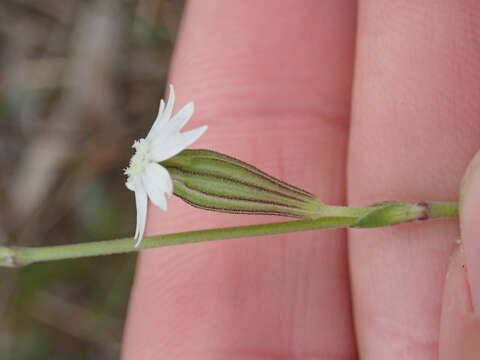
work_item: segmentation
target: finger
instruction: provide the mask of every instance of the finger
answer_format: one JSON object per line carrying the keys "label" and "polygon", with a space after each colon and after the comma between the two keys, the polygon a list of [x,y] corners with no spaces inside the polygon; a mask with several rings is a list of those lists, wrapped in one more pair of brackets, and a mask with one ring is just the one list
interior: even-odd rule
{"label": "finger", "polygon": [[470,289],[468,285],[467,274],[465,267],[465,255],[463,249],[458,248],[454,253],[450,261],[446,278],[443,297],[440,338],[439,351],[439,360],[449,360],[453,359],[462,360],[474,360],[478,359],[480,352],[480,317],[474,315]]}
{"label": "finger", "polygon": [[[189,2],[172,69],[172,81],[176,86],[179,106],[191,100],[196,102],[196,113],[190,127],[209,124],[209,130],[195,147],[212,149],[232,155],[255,165],[286,181],[315,192],[327,202],[342,203],[344,196],[344,167],[349,111],[355,11],[353,2],[332,0],[328,1],[212,1],[198,0]],[[147,251],[142,255],[133,291],[125,337],[124,354],[125,359],[167,358],[250,359],[309,357],[353,358],[355,352],[350,309],[344,234],[338,231],[324,232],[193,245]],[[147,232],[154,234],[268,221],[273,218],[213,214],[191,208],[172,198],[168,214],[151,207]]]}
{"label": "finger", "polygon": [[[480,109],[479,72],[480,50],[474,34],[480,32],[480,4],[472,1],[441,2],[420,0],[405,2],[392,2],[377,0],[364,0],[359,5],[357,56],[349,161],[349,204],[362,205],[385,200],[456,200],[461,176],[468,161],[478,146],[480,138],[480,123],[476,120]],[[375,230],[356,230],[349,233],[351,268],[355,319],[360,356],[369,360],[406,358],[413,359],[435,359],[438,355],[438,343],[440,302],[447,261],[457,230],[457,224],[452,221],[437,221],[430,223],[420,223]]]}

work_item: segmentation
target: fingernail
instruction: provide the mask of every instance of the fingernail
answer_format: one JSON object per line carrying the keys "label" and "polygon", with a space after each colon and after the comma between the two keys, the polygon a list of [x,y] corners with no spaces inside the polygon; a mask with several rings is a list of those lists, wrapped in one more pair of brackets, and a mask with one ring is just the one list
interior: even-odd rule
{"label": "fingernail", "polygon": [[470,163],[464,176],[460,193],[460,219],[461,237],[465,252],[465,259],[467,270],[467,274],[471,291],[474,310],[476,313],[480,313],[480,151]]}

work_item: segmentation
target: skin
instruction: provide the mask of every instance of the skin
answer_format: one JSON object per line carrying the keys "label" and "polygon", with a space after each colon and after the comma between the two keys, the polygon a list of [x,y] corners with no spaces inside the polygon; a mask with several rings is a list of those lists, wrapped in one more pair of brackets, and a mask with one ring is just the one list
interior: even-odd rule
{"label": "skin", "polygon": [[[457,200],[462,173],[480,144],[480,84],[478,77],[480,66],[480,3],[473,1],[384,1],[304,0],[300,2],[271,0],[220,1],[194,0],[188,2],[171,69],[171,79],[178,95],[177,108],[194,99],[197,111],[189,126],[209,125],[209,130],[194,147],[216,150],[242,159],[286,181],[313,192],[327,203],[360,206],[383,200]],[[124,340],[123,359],[345,359],[435,359],[459,344],[439,346],[442,299],[458,288],[468,296],[468,286],[460,287],[457,274],[454,285],[444,287],[449,258],[458,236],[458,222],[440,221],[424,224],[410,224],[384,229],[321,231],[155,249],[142,252],[134,285]],[[172,197],[167,214],[150,206],[147,235],[271,221],[272,218],[210,213],[192,208]],[[451,310],[442,321],[442,329],[450,327],[457,318]]]}

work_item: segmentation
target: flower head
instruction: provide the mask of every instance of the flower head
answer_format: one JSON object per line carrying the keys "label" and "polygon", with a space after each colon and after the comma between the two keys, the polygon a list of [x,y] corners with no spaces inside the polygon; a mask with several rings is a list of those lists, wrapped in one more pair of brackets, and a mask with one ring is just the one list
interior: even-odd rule
{"label": "flower head", "polygon": [[167,203],[166,194],[172,195],[173,191],[173,182],[169,173],[160,163],[178,154],[193,143],[207,130],[207,125],[182,133],[180,131],[190,119],[194,111],[194,103],[190,102],[172,116],[175,98],[173,86],[169,86],[169,97],[166,105],[161,99],[158,115],[150,131],[146,137],[135,141],[132,146],[136,151],[130,160],[129,165],[124,171],[127,178],[126,187],[135,193],[137,217],[135,237],[137,241],[135,247],[139,245],[143,237],[146,223],[148,198],[155,206],[167,211]]}

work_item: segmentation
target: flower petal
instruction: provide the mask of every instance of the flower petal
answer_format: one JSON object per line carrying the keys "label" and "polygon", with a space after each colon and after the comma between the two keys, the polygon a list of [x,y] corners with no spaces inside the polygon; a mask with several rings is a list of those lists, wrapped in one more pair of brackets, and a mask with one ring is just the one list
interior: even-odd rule
{"label": "flower petal", "polygon": [[135,195],[137,215],[137,222],[135,236],[134,238],[137,240],[135,247],[139,247],[138,246],[143,238],[144,233],[146,224],[147,212],[147,193],[142,186],[138,186],[135,191]]}
{"label": "flower petal", "polygon": [[153,131],[156,128],[160,125],[161,121],[161,119],[163,119],[162,115],[165,107],[165,104],[163,99],[161,99],[157,116],[149,132],[146,137],[146,139],[147,139],[151,138]]}
{"label": "flower petal", "polygon": [[135,191],[135,186],[131,183],[127,181],[125,184],[128,189],[132,191]]}
{"label": "flower petal", "polygon": [[[162,132],[162,128],[166,125],[172,114],[175,100],[175,95],[173,85],[169,84],[169,97],[165,108],[158,116],[148,135],[147,134],[147,139],[151,139],[155,137]],[[163,110],[162,103],[159,107]]]}
{"label": "flower petal", "polygon": [[163,137],[153,140],[152,147],[152,159],[155,161],[160,162],[170,158],[176,155],[196,141],[207,129],[207,126],[204,126],[188,131],[184,133],[173,134],[167,137]]}
{"label": "flower petal", "polygon": [[160,104],[157,118],[161,116],[163,112],[165,107],[165,103],[163,99],[161,99],[160,102]]}
{"label": "flower petal", "polygon": [[166,105],[165,110],[162,117],[166,118],[168,120],[172,116],[173,108],[175,100],[175,95],[174,88],[172,84],[170,84],[169,87],[169,97]]}
{"label": "flower petal", "polygon": [[177,133],[183,128],[193,115],[194,111],[194,103],[190,102],[180,109],[168,122],[165,126],[164,129],[165,132],[171,134]]}
{"label": "flower petal", "polygon": [[173,185],[172,180],[169,173],[164,167],[156,163],[152,163],[148,165],[144,179],[145,188],[149,197],[154,205],[166,211],[167,209],[167,202],[165,197],[165,193],[171,194],[173,191]]}

